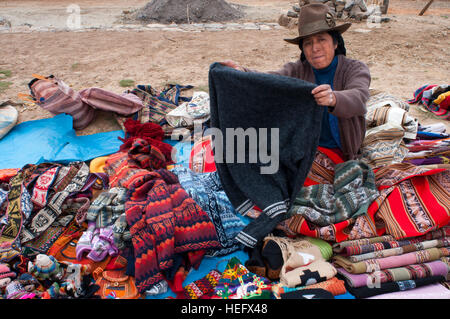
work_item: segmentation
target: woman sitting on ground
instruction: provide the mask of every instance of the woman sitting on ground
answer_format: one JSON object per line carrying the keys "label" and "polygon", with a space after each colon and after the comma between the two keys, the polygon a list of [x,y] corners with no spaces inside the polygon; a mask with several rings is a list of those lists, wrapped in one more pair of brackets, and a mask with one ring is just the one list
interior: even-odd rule
{"label": "woman sitting on ground", "polygon": [[[281,69],[270,73],[293,77],[318,84],[311,92],[319,106],[326,106],[329,112],[324,112],[322,124],[319,146],[334,149],[343,156],[344,160],[350,160],[358,157],[360,148],[364,138],[366,129],[365,123],[366,103],[369,97],[369,87],[371,79],[369,69],[363,62],[347,58],[344,42],[341,34],[349,28],[351,23],[337,25],[327,5],[314,3],[302,7],[299,16],[298,28],[299,36],[293,39],[284,39],[289,43],[298,45],[301,51],[301,55],[299,60],[285,64]],[[240,66],[233,61],[228,60],[221,63],[230,67],[247,72],[252,70]]]}

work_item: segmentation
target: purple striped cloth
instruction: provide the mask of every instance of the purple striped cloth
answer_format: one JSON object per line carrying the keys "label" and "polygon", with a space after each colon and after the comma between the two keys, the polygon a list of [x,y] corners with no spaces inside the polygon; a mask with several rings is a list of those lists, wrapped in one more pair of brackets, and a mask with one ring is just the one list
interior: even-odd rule
{"label": "purple striped cloth", "polygon": [[447,264],[439,260],[420,264],[414,264],[402,267],[385,269],[373,272],[374,273],[353,274],[349,273],[343,268],[336,268],[338,274],[343,277],[349,286],[356,288],[366,286],[371,286],[375,287],[377,283],[383,283],[387,282],[408,280],[433,276],[440,276],[438,275],[446,276],[450,270]]}

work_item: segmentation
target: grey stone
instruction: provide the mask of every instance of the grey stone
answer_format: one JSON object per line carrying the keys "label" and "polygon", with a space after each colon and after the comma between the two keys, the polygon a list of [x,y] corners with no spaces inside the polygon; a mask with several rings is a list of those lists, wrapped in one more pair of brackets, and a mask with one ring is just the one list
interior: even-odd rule
{"label": "grey stone", "polygon": [[267,25],[260,25],[259,28],[261,31],[265,31],[272,30],[272,27],[271,27]]}
{"label": "grey stone", "polygon": [[204,24],[204,26],[207,30],[209,28],[218,29],[223,29],[226,27],[222,24],[214,23],[207,23],[209,24]]}
{"label": "grey stone", "polygon": [[5,27],[6,27],[10,28],[11,26],[11,22],[7,19],[3,17],[0,16],[0,26]]}
{"label": "grey stone", "polygon": [[167,25],[161,24],[148,24],[147,27],[150,28],[159,28],[159,29],[167,27]]}
{"label": "grey stone", "polygon": [[244,23],[243,25],[243,29],[246,30],[259,30],[259,26],[254,23]]}

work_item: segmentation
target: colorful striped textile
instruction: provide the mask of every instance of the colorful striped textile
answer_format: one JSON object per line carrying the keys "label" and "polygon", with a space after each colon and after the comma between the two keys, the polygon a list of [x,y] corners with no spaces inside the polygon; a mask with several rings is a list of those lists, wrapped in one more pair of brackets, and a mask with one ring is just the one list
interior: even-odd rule
{"label": "colorful striped textile", "polygon": [[343,256],[337,255],[333,257],[333,262],[336,267],[342,267],[347,271],[354,274],[368,273],[383,269],[393,268],[432,261],[436,260],[442,257],[450,256],[450,247],[434,248],[436,247],[412,252],[400,255],[366,260],[359,262],[352,262],[347,258]]}
{"label": "colorful striped textile", "polygon": [[[142,100],[144,107],[132,115],[131,118],[141,123],[145,123],[152,122],[161,125],[165,133],[165,137],[170,137],[170,133],[173,129],[167,123],[164,116],[174,109],[177,108],[180,102],[186,102],[190,101],[190,97],[183,96],[182,92],[193,88],[189,85],[168,84],[160,90],[154,88],[150,85],[137,85],[134,89],[128,92],[136,95]],[[116,119],[120,126],[125,130],[124,123],[129,117],[116,116]]]}
{"label": "colorful striped textile", "polygon": [[[348,247],[356,247],[378,243],[391,242],[395,240],[393,236],[389,235],[385,235],[381,236],[377,236],[368,238],[364,238],[355,240],[349,240],[333,244],[333,252],[337,254],[345,255],[345,249]],[[404,240],[411,241],[423,241],[435,239],[439,239],[447,237],[450,237],[450,225],[446,225],[441,228],[434,230],[419,237],[409,238]]]}
{"label": "colorful striped textile", "polygon": [[135,257],[135,273],[136,285],[140,293],[147,290],[164,279],[163,271],[171,271],[176,265],[176,255],[194,251],[221,248],[215,228],[208,215],[186,192],[181,186],[175,174],[163,168],[158,168],[166,161],[161,153],[155,151],[144,139],[137,139],[127,153],[121,152],[110,157],[106,162],[105,170],[110,177],[110,187],[124,187],[128,189],[128,198],[125,204],[126,219],[130,229]]}
{"label": "colorful striped textile", "polygon": [[377,251],[387,250],[392,248],[396,248],[412,244],[419,242],[419,240],[415,239],[409,240],[403,240],[395,241],[397,240],[389,241],[384,241],[380,242],[361,245],[354,245],[345,247],[341,254],[341,255],[345,256],[349,256],[365,254]]}
{"label": "colorful striped textile", "polygon": [[450,170],[443,168],[431,168],[423,166],[416,166],[404,163],[391,165],[389,168],[382,168],[376,172],[378,190],[379,189],[382,195],[369,207],[368,214],[373,221],[378,220],[382,220],[384,225],[378,227],[377,234],[381,234],[385,232],[392,235],[397,239],[420,236],[429,232],[447,225],[450,221]]}
{"label": "colorful striped textile", "polygon": [[371,167],[378,167],[395,163],[401,162],[408,152],[403,139],[415,139],[417,134],[418,126],[417,120],[408,114],[409,105],[403,101],[393,96],[383,93],[381,93],[370,97],[366,104],[368,110],[365,116],[367,129],[366,134],[361,149],[362,157]]}
{"label": "colorful striped textile", "polygon": [[382,236],[377,236],[368,238],[364,238],[352,240],[348,240],[336,243],[333,244],[333,252],[337,254],[341,254],[345,255],[344,251],[348,247],[358,247],[364,245],[370,245],[376,243],[391,241],[395,240],[394,239],[391,235],[386,235]]}
{"label": "colorful striped textile", "polygon": [[378,284],[388,282],[408,280],[433,276],[446,276],[449,272],[449,268],[447,264],[440,260],[433,261],[424,263],[407,265],[403,267],[390,268],[377,271],[371,273],[355,274],[350,273],[343,268],[337,268],[337,273],[343,277],[348,285],[355,288],[364,286],[373,287]]}
{"label": "colorful striped textile", "polygon": [[[449,100],[445,99],[438,99],[440,95],[449,91],[450,90],[450,86],[445,84],[439,85],[427,85],[420,86],[414,93],[414,98],[407,101],[409,103],[419,103],[423,105],[426,109],[434,114],[439,117],[445,120],[450,120],[450,112],[447,104]],[[441,107],[441,103],[444,106],[445,103],[445,107]]]}
{"label": "colorful striped textile", "polygon": [[450,241],[448,238],[444,238],[440,240],[437,239],[428,241],[421,241],[408,240],[409,244],[398,247],[391,248],[387,249],[383,249],[363,254],[350,256],[348,258],[353,262],[357,262],[369,259],[380,258],[401,255],[409,252],[421,250],[436,247],[438,248],[450,246]]}

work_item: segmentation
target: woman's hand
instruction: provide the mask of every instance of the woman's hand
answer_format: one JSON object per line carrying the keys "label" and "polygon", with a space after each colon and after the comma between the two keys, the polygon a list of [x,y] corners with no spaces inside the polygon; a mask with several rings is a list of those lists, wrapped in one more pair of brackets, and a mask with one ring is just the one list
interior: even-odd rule
{"label": "woman's hand", "polygon": [[317,104],[323,106],[329,106],[333,107],[336,106],[336,98],[330,85],[326,84],[323,84],[318,86],[311,91],[315,99]]}
{"label": "woman's hand", "polygon": [[231,60],[226,60],[222,62],[218,62],[221,64],[235,69],[240,71],[244,71],[244,69],[239,65],[235,62]]}

